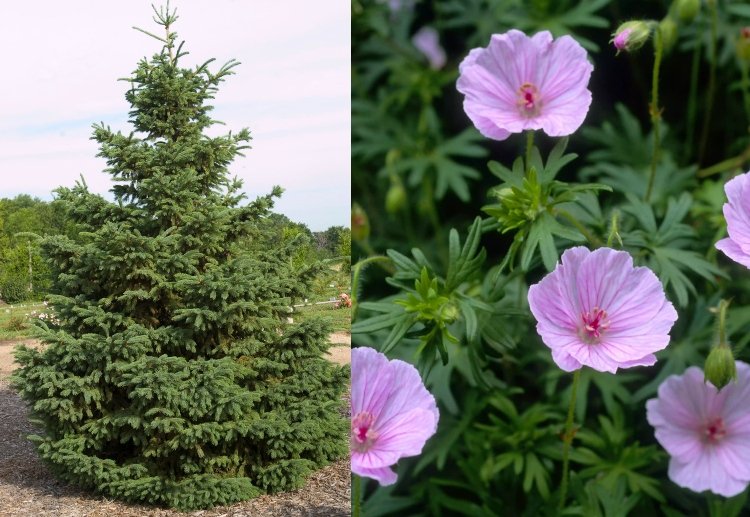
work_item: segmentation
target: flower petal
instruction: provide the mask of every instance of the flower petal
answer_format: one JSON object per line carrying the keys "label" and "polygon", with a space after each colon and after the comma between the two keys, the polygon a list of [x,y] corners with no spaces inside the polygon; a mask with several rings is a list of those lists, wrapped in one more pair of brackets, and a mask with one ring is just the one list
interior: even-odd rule
{"label": "flower petal", "polygon": [[680,486],[698,492],[708,490],[725,497],[731,497],[740,493],[747,487],[747,483],[732,477],[723,467],[720,461],[710,450],[705,449],[694,460],[686,463],[673,458],[669,461],[668,475],[671,480]]}
{"label": "flower petal", "polygon": [[376,416],[381,413],[388,401],[395,387],[394,376],[386,356],[369,347],[358,347],[351,350],[351,378],[355,380],[352,384],[352,394],[351,403],[353,416],[364,411]]}
{"label": "flower petal", "polygon": [[359,466],[356,466],[352,463],[351,471],[360,476],[367,477],[377,480],[381,486],[386,486],[394,484],[397,479],[397,474],[391,469],[387,467],[370,469]]}
{"label": "flower petal", "polygon": [[[473,49],[460,65],[457,89],[465,95],[464,108],[470,118],[483,135],[496,139],[506,139],[509,133],[542,129],[551,136],[568,135],[575,131],[583,122],[591,102],[591,94],[587,86],[593,68],[586,56],[586,51],[568,35],[554,40],[548,31],[542,31],[530,37],[517,30],[511,30],[505,33],[493,35],[487,48]],[[528,112],[519,105],[522,89],[528,83],[536,93],[535,107]]]}
{"label": "flower petal", "polygon": [[397,420],[402,416],[416,409],[426,410],[432,415],[431,419],[425,421],[433,424],[429,431],[430,436],[436,431],[439,414],[434,397],[426,389],[416,368],[410,364],[400,360],[393,360],[389,362],[389,367],[395,387],[392,391],[389,399],[380,412],[372,414],[376,417],[373,427],[382,435],[389,427],[393,425],[392,420]]}

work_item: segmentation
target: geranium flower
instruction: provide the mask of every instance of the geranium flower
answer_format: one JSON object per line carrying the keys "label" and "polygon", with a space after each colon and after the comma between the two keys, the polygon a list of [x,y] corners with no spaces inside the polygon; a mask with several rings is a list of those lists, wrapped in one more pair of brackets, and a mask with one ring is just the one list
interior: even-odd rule
{"label": "geranium flower", "polygon": [[600,371],[615,373],[618,368],[653,365],[657,360],[653,353],[664,348],[669,344],[669,332],[677,318],[677,313],[666,297],[661,283],[651,270],[645,267],[633,267],[632,258],[627,252],[604,248],[591,251],[584,247],[574,247],[563,252],[561,263],[555,270],[529,289],[528,298],[531,311],[537,321],[537,330],[543,341],[552,351],[553,360],[564,371],[573,371],[584,365]]}
{"label": "geranium flower", "polygon": [[401,458],[420,454],[425,443],[436,431],[439,415],[434,398],[425,388],[418,372],[412,365],[400,360],[388,360],[386,356],[370,348],[362,347],[352,349],[351,366],[352,389],[351,404],[351,469],[355,474],[375,479],[382,485],[394,484],[398,475],[390,468]]}
{"label": "geranium flower", "polygon": [[723,211],[727,224],[729,237],[721,240],[714,245],[731,259],[750,269],[750,172],[737,176],[725,184],[725,190],[728,200],[723,206]]}
{"label": "geranium flower", "polygon": [[671,375],[658,388],[658,398],[647,401],[647,419],[655,429],[656,439],[670,455],[668,471],[669,478],[676,484],[697,492],[708,490],[726,497],[734,496],[744,491],[750,482],[750,411],[746,403],[750,397],[750,366],[744,362],[736,361],[737,381],[729,384],[720,391],[711,384],[704,382],[704,373],[697,367],[688,368],[682,375]]}
{"label": "geranium flower", "polygon": [[432,69],[439,70],[445,66],[447,58],[444,50],[440,44],[437,30],[428,26],[424,26],[412,37],[412,43],[427,59]]}
{"label": "geranium flower", "polygon": [[588,60],[586,51],[571,36],[563,36],[554,40],[547,30],[529,37],[516,29],[506,33],[493,35],[487,48],[474,48],[460,65],[457,89],[465,95],[464,110],[480,132],[489,139],[504,140],[512,133],[541,129],[550,136],[566,136],[577,130],[583,122],[591,102],[591,93],[587,87],[593,67]]}

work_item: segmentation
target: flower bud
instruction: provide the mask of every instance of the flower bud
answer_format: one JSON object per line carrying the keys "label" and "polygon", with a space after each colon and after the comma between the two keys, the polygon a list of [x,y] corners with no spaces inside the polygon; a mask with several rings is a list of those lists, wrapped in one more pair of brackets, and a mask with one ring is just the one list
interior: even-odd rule
{"label": "flower bud", "polygon": [[454,322],[458,318],[459,314],[459,310],[454,304],[449,302],[442,306],[440,315],[442,320],[445,324],[450,324]]}
{"label": "flower bud", "polygon": [[640,20],[636,20],[622,23],[614,33],[611,41],[614,45],[618,53],[623,50],[630,52],[638,49],[643,46],[648,39],[650,35],[651,30],[647,22]]}
{"label": "flower bud", "polygon": [[740,37],[738,38],[736,50],[737,51],[737,55],[742,61],[750,62],[750,27],[743,27],[740,31]]}
{"label": "flower bud", "polygon": [[675,5],[677,14],[681,22],[691,23],[700,11],[700,0],[676,0]]}
{"label": "flower bud", "polygon": [[659,30],[661,35],[663,47],[666,52],[669,52],[676,42],[678,29],[677,23],[670,17],[665,17],[659,24]]}
{"label": "flower bud", "polygon": [[400,211],[403,207],[407,199],[405,188],[400,180],[396,179],[391,181],[391,185],[386,195],[385,204],[386,211],[391,214],[394,214]]}
{"label": "flower bud", "polygon": [[351,235],[353,240],[358,241],[364,241],[369,237],[370,231],[369,219],[365,211],[357,202],[352,205],[351,220]]}
{"label": "flower bud", "polygon": [[733,356],[732,351],[728,344],[724,343],[720,343],[711,350],[706,360],[704,368],[704,381],[710,381],[719,391],[737,377],[735,360]]}

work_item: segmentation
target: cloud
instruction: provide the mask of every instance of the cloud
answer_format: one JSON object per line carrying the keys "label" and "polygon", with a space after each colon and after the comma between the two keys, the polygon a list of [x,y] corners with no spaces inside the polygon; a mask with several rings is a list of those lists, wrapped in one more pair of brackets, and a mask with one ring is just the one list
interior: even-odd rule
{"label": "cloud", "polygon": [[[349,224],[350,192],[350,22],[348,1],[271,0],[195,2],[172,2],[181,17],[174,27],[190,53],[182,64],[191,66],[215,56],[217,66],[232,58],[241,62],[234,75],[229,77],[215,98],[213,117],[226,123],[211,129],[211,135],[249,127],[254,138],[245,158],[238,158],[229,171],[243,179],[250,198],[265,193],[276,183],[287,189],[276,210],[315,229]],[[42,11],[32,4],[16,3],[5,6],[4,19],[13,21],[0,34],[0,44],[8,50],[4,68],[15,72],[0,88],[0,196],[28,193],[48,198],[51,190],[61,185],[72,186],[82,172],[91,189],[103,194],[111,187],[102,158],[96,158],[97,144],[90,140],[91,124],[100,121],[129,133],[126,120],[129,107],[123,95],[129,85],[116,79],[128,76],[139,60],[160,50],[160,43],[130,27],[134,25],[154,31],[150,1],[115,1],[73,0],[63,3],[49,3]],[[28,20],[33,20],[34,37],[30,37]]]}

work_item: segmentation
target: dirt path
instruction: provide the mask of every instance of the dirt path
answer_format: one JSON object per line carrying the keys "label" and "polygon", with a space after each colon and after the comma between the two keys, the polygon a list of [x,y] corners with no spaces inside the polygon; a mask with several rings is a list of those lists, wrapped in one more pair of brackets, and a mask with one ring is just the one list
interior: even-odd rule
{"label": "dirt path", "polygon": [[0,379],[10,374],[17,366],[14,361],[13,351],[16,345],[23,344],[35,348],[41,347],[39,341],[31,339],[23,339],[19,340],[8,340],[0,341]]}
{"label": "dirt path", "polygon": [[330,360],[339,364],[349,364],[351,359],[351,334],[347,332],[337,332],[330,335],[329,339],[332,344],[337,345],[330,348],[327,355]]}

